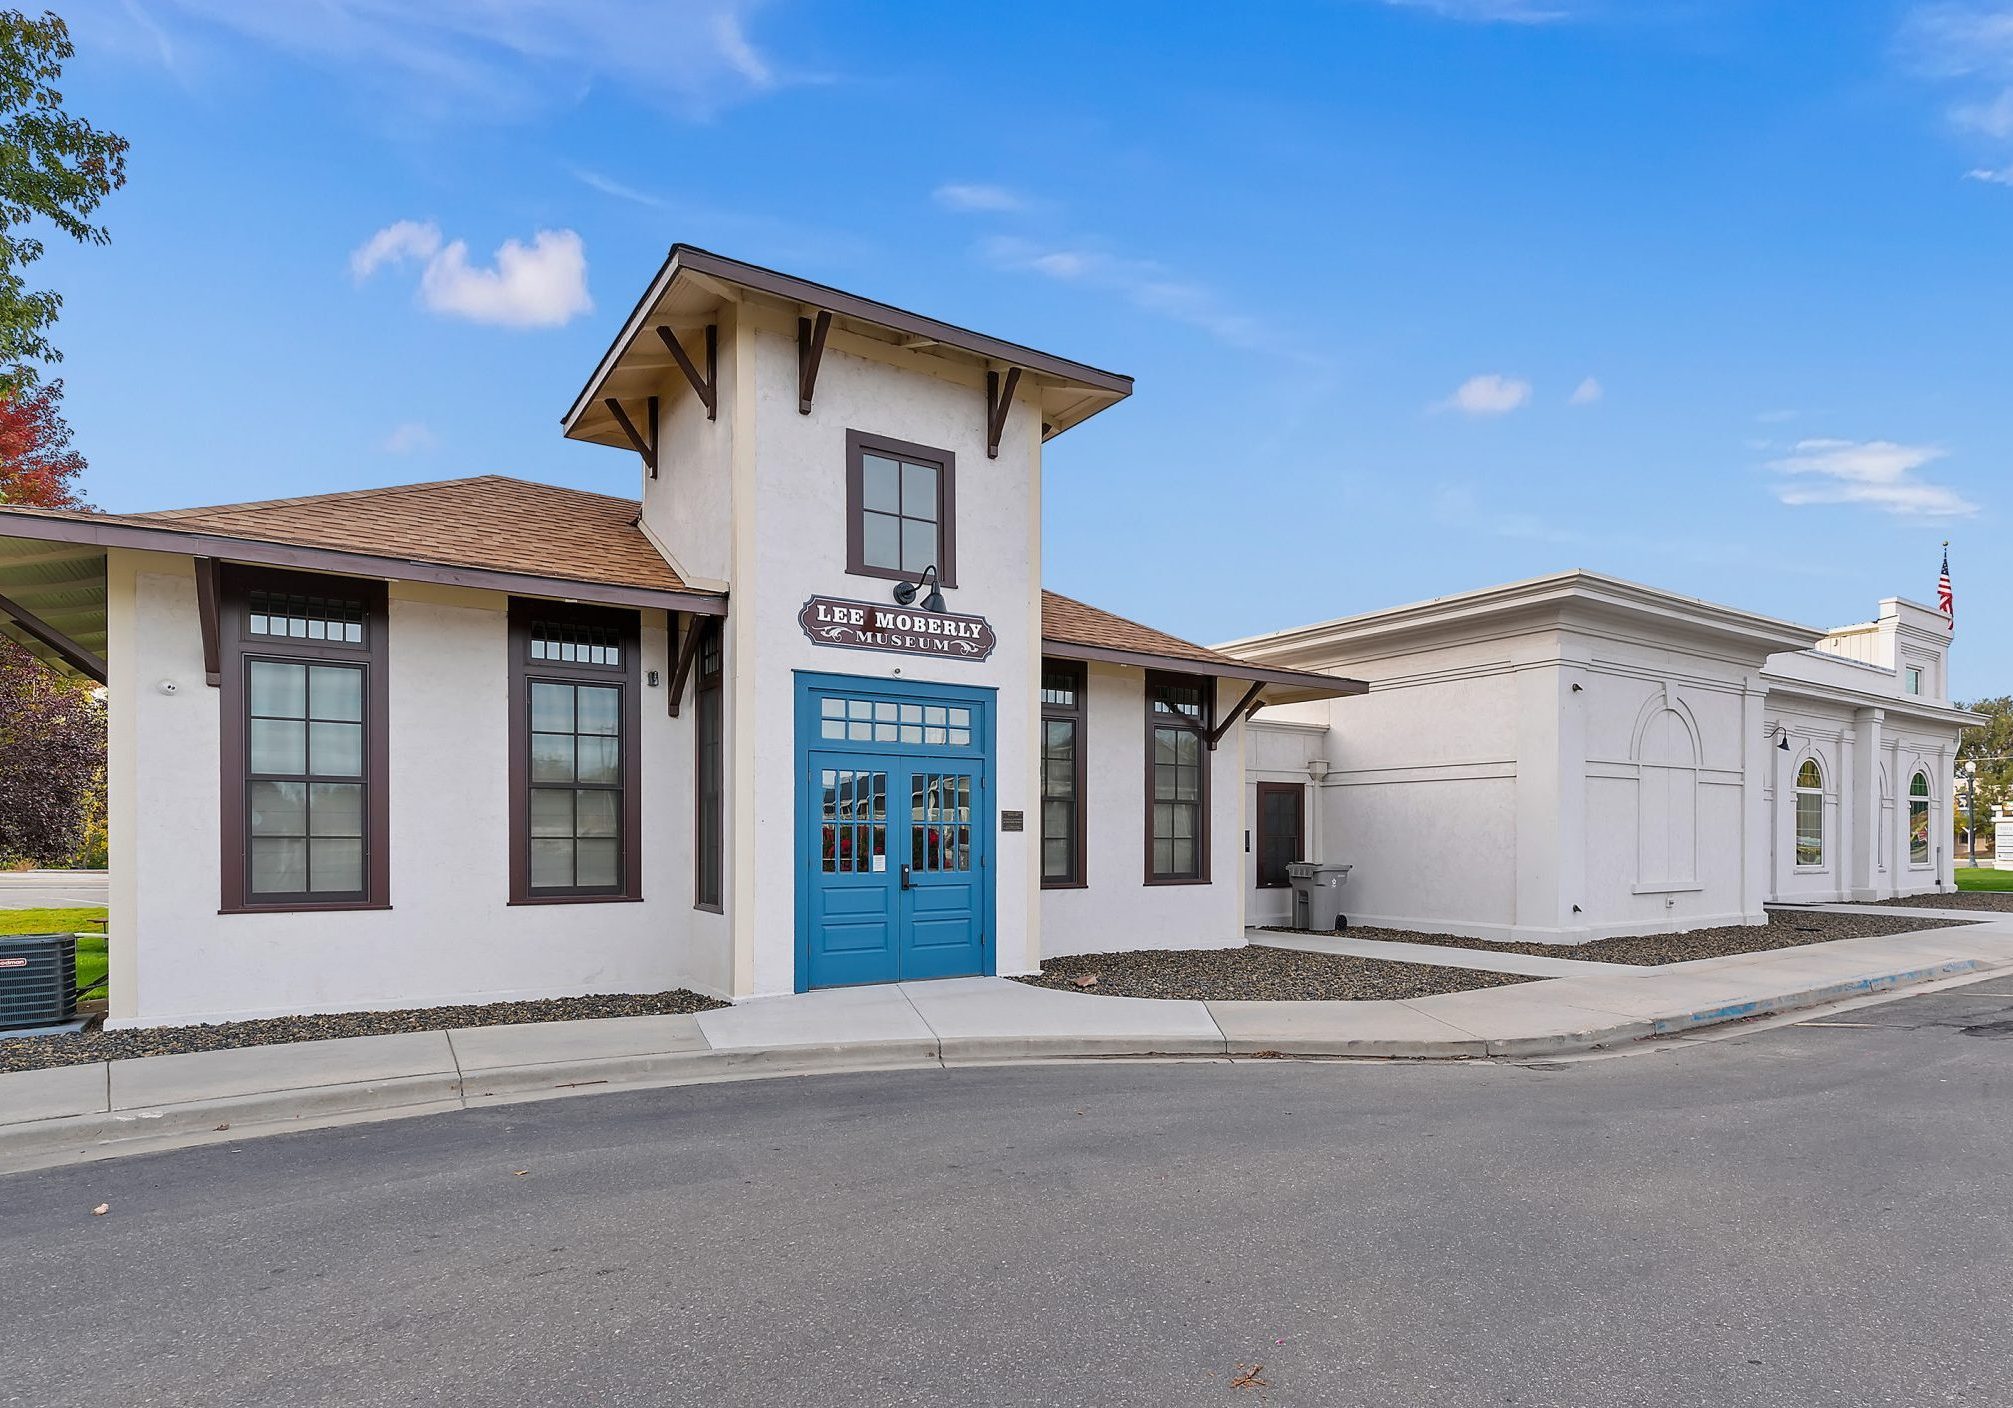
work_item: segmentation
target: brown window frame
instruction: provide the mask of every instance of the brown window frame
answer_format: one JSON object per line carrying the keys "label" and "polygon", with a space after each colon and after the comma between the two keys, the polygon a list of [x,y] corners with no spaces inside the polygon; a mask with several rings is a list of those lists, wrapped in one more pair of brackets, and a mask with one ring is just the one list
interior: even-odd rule
{"label": "brown window frame", "polygon": [[1305,860],[1304,849],[1306,841],[1306,789],[1302,784],[1272,781],[1258,781],[1255,785],[1255,814],[1253,822],[1255,848],[1254,859],[1255,889],[1290,889],[1291,879],[1283,874],[1278,879],[1266,880],[1263,869],[1266,852],[1266,832],[1264,798],[1269,794],[1289,793],[1294,798],[1297,819],[1295,834],[1301,853],[1294,860]]}
{"label": "brown window frame", "polygon": [[[1086,767],[1088,667],[1084,662],[1043,658],[1038,689],[1045,689],[1045,679],[1051,674],[1067,674],[1073,678],[1074,706],[1053,704],[1043,699],[1040,709],[1042,735],[1039,748],[1043,770],[1037,831],[1040,842],[1041,889],[1087,888]],[[1074,725],[1071,868],[1068,877],[1051,879],[1046,872],[1046,824],[1047,808],[1046,741],[1047,725],[1051,722],[1068,722]]]}
{"label": "brown window frame", "polygon": [[[690,628],[703,633],[696,646],[693,719],[694,749],[693,789],[694,793],[694,908],[713,913],[724,913],[725,785],[724,635],[719,618],[697,619]],[[709,766],[717,771],[717,792],[709,799],[706,794]],[[717,843],[710,857],[707,851],[706,838],[709,821]],[[710,672],[705,666],[709,650],[714,655]],[[714,756],[708,758],[709,743]]]}
{"label": "brown window frame", "polygon": [[[220,730],[220,914],[389,909],[389,850],[387,592],[385,582],[225,563],[218,567]],[[252,660],[360,665],[364,672],[364,889],[338,898],[316,898],[313,892],[253,898],[250,892],[250,840],[249,671]],[[250,629],[250,597],[260,591],[359,600],[364,604],[361,643],[319,641],[255,634]]]}
{"label": "brown window frame", "polygon": [[[1216,711],[1216,680],[1209,676],[1149,670],[1146,675],[1144,693],[1144,883],[1150,886],[1211,884],[1212,859],[1210,813],[1214,753],[1207,746]],[[1200,745],[1198,796],[1194,804],[1196,812],[1197,871],[1192,875],[1159,875],[1154,868],[1156,785],[1156,731],[1161,728],[1182,728],[1197,735]],[[1199,691],[1202,718],[1196,720],[1178,712],[1163,715],[1156,709],[1155,686],[1194,687]]]}
{"label": "brown window frame", "polygon": [[[641,706],[639,682],[640,612],[630,610],[512,597],[508,607],[510,905],[634,902],[641,900]],[[621,722],[621,878],[618,887],[532,889],[530,882],[530,685],[535,681],[597,685],[615,684],[622,689]],[[534,621],[614,629],[619,646],[620,664],[615,666],[530,659],[531,629]]]}
{"label": "brown window frame", "polygon": [[851,429],[846,432],[846,532],[847,574],[899,581],[915,580],[919,574],[866,564],[864,556],[863,454],[870,452],[932,464],[938,467],[938,536],[936,558],[938,584],[947,589],[956,588],[955,455],[950,451]]}

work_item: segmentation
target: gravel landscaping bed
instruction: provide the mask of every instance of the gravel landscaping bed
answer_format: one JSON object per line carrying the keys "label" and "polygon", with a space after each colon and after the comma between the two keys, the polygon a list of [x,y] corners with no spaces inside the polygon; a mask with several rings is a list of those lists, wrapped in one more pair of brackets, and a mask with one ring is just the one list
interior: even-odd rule
{"label": "gravel landscaping bed", "polygon": [[[1109,996],[1216,1001],[1247,1000],[1293,1001],[1402,999],[1524,982],[1523,976],[1253,946],[1220,950],[1161,950],[1074,956],[1044,961],[1041,974],[1014,979],[1030,985]],[[1096,976],[1098,982],[1084,987],[1076,980]]]}
{"label": "gravel landscaping bed", "polygon": [[1869,908],[1902,907],[2013,913],[2013,891],[1962,891],[1948,894],[1931,894],[1885,900],[1855,902]]}
{"label": "gravel landscaping bed", "polygon": [[1868,913],[1864,915],[1793,909],[1770,909],[1768,925],[1717,927],[1676,934],[1618,937],[1577,945],[1500,942],[1449,935],[1416,933],[1377,928],[1349,928],[1348,937],[1395,941],[1476,950],[1646,966],[1796,947],[1829,941],[1935,929],[1969,922],[1962,920],[1937,920]]}
{"label": "gravel landscaping bed", "polygon": [[688,1014],[724,1007],[726,1003],[683,989],[643,995],[617,994],[401,1010],[284,1017],[208,1025],[178,1026],[0,1039],[0,1073],[130,1058],[453,1028],[630,1016]]}

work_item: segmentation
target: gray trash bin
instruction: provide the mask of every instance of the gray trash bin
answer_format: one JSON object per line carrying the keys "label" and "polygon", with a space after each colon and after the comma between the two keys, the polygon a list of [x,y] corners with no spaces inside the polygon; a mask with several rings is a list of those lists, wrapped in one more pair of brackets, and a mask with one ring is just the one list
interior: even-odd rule
{"label": "gray trash bin", "polygon": [[1336,931],[1346,930],[1347,923],[1341,909],[1340,890],[1352,866],[1313,862],[1290,862],[1287,866],[1288,877],[1294,893],[1293,912],[1293,927],[1301,929],[1324,927],[1319,921],[1332,917],[1332,925],[1324,926]]}

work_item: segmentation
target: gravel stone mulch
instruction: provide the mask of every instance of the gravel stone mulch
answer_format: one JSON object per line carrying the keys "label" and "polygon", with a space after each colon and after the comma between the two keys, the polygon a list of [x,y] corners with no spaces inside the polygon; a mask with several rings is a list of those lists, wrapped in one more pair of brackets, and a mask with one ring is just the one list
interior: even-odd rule
{"label": "gravel stone mulch", "polygon": [[1869,908],[1894,907],[1928,908],[1986,912],[2013,912],[2013,891],[1962,891],[1949,894],[1932,894],[1885,900],[1856,902]]}
{"label": "gravel stone mulch", "polygon": [[631,1016],[691,1014],[723,1007],[729,1004],[680,988],[655,994],[602,995],[374,1012],[309,1015],[203,1025],[165,1027],[0,1039],[0,1074],[108,1060],[454,1028]]}
{"label": "gravel stone mulch", "polygon": [[1674,934],[1617,937],[1578,945],[1557,945],[1521,942],[1497,942],[1460,936],[1352,927],[1348,936],[1476,950],[1646,966],[1789,948],[1838,940],[1927,930],[1967,923],[1963,920],[1936,920],[1869,913],[1865,915],[1794,909],[1770,909],[1768,925],[1715,927]]}
{"label": "gravel stone mulch", "polygon": [[[1252,946],[1218,950],[1160,950],[1073,956],[1044,961],[1040,975],[1015,979],[1028,985],[1107,996],[1214,1001],[1249,1000],[1287,1001],[1404,999],[1529,981],[1523,976]],[[1074,980],[1094,975],[1100,980],[1094,986],[1080,988]]]}

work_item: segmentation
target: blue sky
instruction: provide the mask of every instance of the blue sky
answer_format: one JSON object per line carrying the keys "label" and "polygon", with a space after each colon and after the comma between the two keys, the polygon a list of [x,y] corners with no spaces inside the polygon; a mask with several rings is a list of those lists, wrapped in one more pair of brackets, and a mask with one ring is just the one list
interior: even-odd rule
{"label": "blue sky", "polygon": [[144,509],[495,472],[633,495],[634,457],[561,440],[556,421],[670,242],[690,241],[1136,376],[1137,395],[1048,447],[1048,584],[1197,639],[1218,639],[1580,565],[1822,626],[1868,618],[1881,595],[1932,600],[1940,541],[1950,538],[1959,599],[1958,694],[2013,692],[2013,575],[2006,546],[2013,449],[2013,0],[1953,4],[1702,0],[1332,0],[1226,9],[1159,5],[887,6],[627,0],[102,0],[69,13],[81,49],[64,86],[72,108],[132,138],[129,186],[107,203],[108,249],[54,248],[39,270],[63,294],[68,406],[102,508]]}

